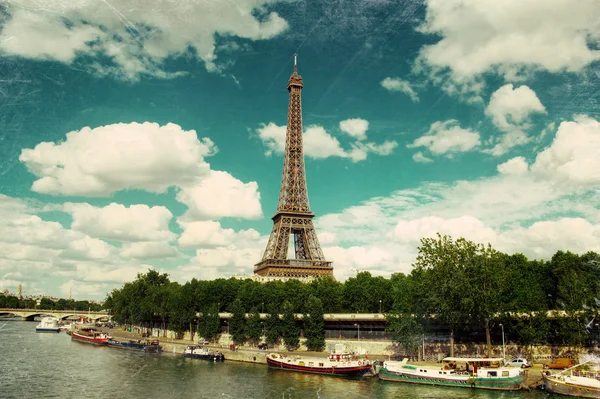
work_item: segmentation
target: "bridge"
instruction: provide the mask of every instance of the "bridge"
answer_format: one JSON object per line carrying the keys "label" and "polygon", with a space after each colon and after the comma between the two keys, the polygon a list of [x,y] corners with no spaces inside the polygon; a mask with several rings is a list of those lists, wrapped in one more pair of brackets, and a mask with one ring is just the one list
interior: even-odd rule
{"label": "bridge", "polygon": [[16,309],[0,308],[0,317],[7,316],[20,316],[23,321],[33,321],[36,316],[51,316],[60,319],[66,319],[70,317],[83,318],[87,318],[96,321],[100,319],[104,319],[108,320],[111,316],[106,312],[96,312],[88,311],[90,312],[70,310],[54,310],[32,309]]}

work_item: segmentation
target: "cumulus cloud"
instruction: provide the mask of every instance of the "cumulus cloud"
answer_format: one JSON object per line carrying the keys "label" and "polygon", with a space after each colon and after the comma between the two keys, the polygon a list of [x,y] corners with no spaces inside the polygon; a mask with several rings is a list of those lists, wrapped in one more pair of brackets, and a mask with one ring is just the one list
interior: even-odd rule
{"label": "cumulus cloud", "polygon": [[497,170],[502,174],[509,175],[521,175],[525,174],[528,170],[529,166],[524,157],[516,157],[509,160],[497,166]]}
{"label": "cumulus cloud", "polygon": [[[369,153],[384,156],[391,154],[398,144],[392,140],[387,140],[380,144],[365,141],[367,137],[368,121],[357,118],[340,121],[340,130],[354,139],[348,149],[344,149],[338,139],[326,131],[323,127],[316,125],[308,126],[303,134],[303,147],[305,156],[316,159],[323,159],[331,157],[349,158],[353,163],[365,160]],[[256,131],[258,136],[266,147],[265,155],[270,156],[274,154],[283,154],[285,150],[286,126],[279,126],[271,122],[267,124],[262,124]]]}
{"label": "cumulus cloud", "polygon": [[147,259],[153,259],[172,258],[178,256],[178,251],[166,242],[162,241],[155,242],[150,241],[146,242],[139,242],[125,243],[120,250],[120,256],[124,258]]}
{"label": "cumulus cloud", "polygon": [[471,130],[461,128],[456,120],[448,120],[444,122],[439,121],[432,124],[429,130],[425,135],[414,140],[412,144],[407,145],[407,148],[412,148],[425,147],[433,154],[438,155],[445,154],[452,155],[453,153],[466,152],[471,150],[481,144],[479,133]]}
{"label": "cumulus cloud", "polygon": [[486,227],[483,222],[472,216],[467,215],[454,218],[445,219],[435,216],[428,216],[411,220],[399,220],[393,230],[393,237],[397,240],[407,243],[418,245],[421,238],[428,237],[435,237],[437,233],[454,237],[462,237],[467,239],[485,243],[495,240],[496,234],[490,227]]}
{"label": "cumulus cloud", "polygon": [[207,175],[210,169],[204,158],[213,154],[217,149],[209,138],[198,140],[195,130],[185,131],[180,126],[171,123],[161,126],[156,123],[132,123],[127,124],[122,123],[103,126],[92,129],[88,127],[68,133],[65,141],[59,143],[43,142],[30,149],[23,149],[19,158],[38,179],[33,183],[32,190],[42,194],[64,195],[106,196],[117,191],[125,189],[141,189],[158,193],[163,192],[172,185],[192,183],[200,177]]}
{"label": "cumulus cloud", "polygon": [[535,92],[525,85],[519,87],[514,89],[512,84],[506,84],[498,89],[492,94],[488,105],[486,109],[486,114],[490,116],[494,124],[501,130],[511,130],[516,127],[524,127],[530,115],[534,113],[546,113],[546,110],[540,101]]}
{"label": "cumulus cloud", "polygon": [[463,84],[479,77],[488,72],[495,72],[507,79],[515,79],[533,70],[578,72],[600,58],[600,52],[592,44],[600,39],[600,26],[597,22],[597,2],[593,0],[582,0],[575,4],[568,0],[536,0],[528,1],[510,0],[499,2],[492,0],[428,0],[425,21],[418,30],[423,33],[442,37],[437,43],[421,48],[417,63],[418,68],[428,68],[439,82],[444,82],[443,72],[449,70],[452,81]]}
{"label": "cumulus cloud", "polygon": [[[42,219],[37,213],[43,214],[48,207],[41,208],[33,206],[27,201],[0,195],[0,285],[13,290],[22,282],[28,293],[55,294],[56,287],[65,281],[71,280],[83,285],[97,287],[81,293],[86,299],[93,298],[101,299],[111,289],[135,278],[138,272],[145,272],[150,266],[141,264],[140,259],[173,257],[179,254],[164,241],[140,242],[126,242],[120,249],[101,239],[88,235],[83,230],[102,237],[107,235],[105,230],[118,233],[112,238],[135,239],[145,237],[168,238],[173,234],[164,230],[162,225],[172,217],[164,207],[128,206],[114,204],[99,208],[86,204],[67,204],[53,210],[68,208],[73,214],[74,223],[82,230],[67,229],[60,223]],[[128,227],[123,225],[128,222],[133,224]],[[140,231],[134,232],[134,227]],[[37,283],[27,283],[31,280]]]}
{"label": "cumulus cloud", "polygon": [[600,122],[588,116],[580,115],[572,121],[564,121],[559,126],[552,144],[537,155],[535,162],[531,166],[531,171],[536,176],[553,182],[557,184],[583,188],[596,187],[600,185],[600,136]]}
{"label": "cumulus cloud", "polygon": [[307,127],[303,135],[303,145],[304,153],[308,156],[315,159],[323,159],[334,156],[341,157],[345,157],[347,156],[345,152],[342,148],[338,139],[328,134],[323,127],[314,125]]}
{"label": "cumulus cloud", "polygon": [[163,70],[163,61],[169,57],[186,55],[203,61],[208,71],[218,71],[224,68],[218,64],[215,39],[217,35],[254,40],[270,39],[287,29],[287,22],[274,12],[269,12],[267,7],[271,0],[243,0],[236,2],[235,8],[224,2],[181,2],[175,5],[171,1],[163,0],[155,1],[150,8],[143,0],[126,0],[117,3],[95,2],[76,0],[49,3],[41,7],[37,0],[10,1],[5,4],[6,16],[0,34],[0,51],[5,54],[35,59],[52,60],[70,64],[78,60],[84,65],[91,60],[91,68],[102,74],[111,74],[123,79],[136,80],[143,74],[165,77],[176,75]]}
{"label": "cumulus cloud", "polygon": [[222,228],[220,223],[215,221],[197,221],[187,223],[179,220],[179,225],[184,229],[178,240],[178,244],[184,248],[225,246],[230,244],[236,235],[233,229],[226,229]]}
{"label": "cumulus cloud", "polygon": [[86,203],[65,203],[64,210],[72,215],[73,221],[70,227],[74,230],[83,232],[91,236],[124,241],[172,241],[176,235],[169,230],[169,222],[173,215],[165,206],[156,206],[150,207],[144,204],[138,204],[127,207],[121,204],[113,203],[104,207],[95,207]]}
{"label": "cumulus cloud", "polygon": [[487,115],[491,117],[492,121],[497,128],[504,132],[503,136],[494,140],[497,144],[492,148],[483,151],[496,156],[502,155],[515,146],[522,145],[528,143],[530,139],[525,132],[530,126],[528,122],[530,115],[537,113],[546,113],[546,109],[537,97],[536,93],[527,86],[523,85],[515,89],[512,84],[508,84],[501,87],[492,94],[488,105],[485,111]]}
{"label": "cumulus cloud", "polygon": [[345,133],[358,140],[362,140],[366,139],[366,132],[369,126],[369,122],[366,120],[358,118],[354,118],[341,121],[339,125],[341,131]]}
{"label": "cumulus cloud", "polygon": [[386,77],[385,79],[380,82],[381,86],[388,90],[388,91],[392,91],[401,92],[405,94],[414,102],[418,102],[419,98],[417,94],[411,86],[409,82],[401,79],[397,78]]}
{"label": "cumulus cloud", "polygon": [[[178,267],[173,274],[178,281],[186,281],[193,277],[210,279],[237,274],[253,274],[253,267],[262,257],[268,237],[262,236],[254,229],[242,230],[237,232],[232,229],[223,229],[218,223],[212,224],[203,222],[199,223],[181,223],[187,233],[183,238],[182,244],[189,247],[197,247],[195,255],[187,264]],[[214,239],[206,234],[203,228],[215,233],[219,238]]]}
{"label": "cumulus cloud", "polygon": [[178,201],[188,206],[188,211],[185,219],[198,219],[207,220],[225,217],[231,217],[249,219],[257,219],[263,216],[260,201],[260,194],[258,190],[258,184],[254,182],[244,183],[226,172],[220,171],[211,171],[207,177],[194,185],[182,185],[176,196]]}

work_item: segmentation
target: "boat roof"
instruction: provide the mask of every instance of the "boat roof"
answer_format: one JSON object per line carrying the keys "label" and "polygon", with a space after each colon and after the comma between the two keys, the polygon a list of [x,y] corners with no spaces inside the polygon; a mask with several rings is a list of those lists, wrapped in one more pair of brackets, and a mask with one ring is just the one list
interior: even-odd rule
{"label": "boat roof", "polygon": [[505,360],[502,358],[474,358],[452,357],[447,357],[442,360],[442,361],[449,362],[499,362]]}

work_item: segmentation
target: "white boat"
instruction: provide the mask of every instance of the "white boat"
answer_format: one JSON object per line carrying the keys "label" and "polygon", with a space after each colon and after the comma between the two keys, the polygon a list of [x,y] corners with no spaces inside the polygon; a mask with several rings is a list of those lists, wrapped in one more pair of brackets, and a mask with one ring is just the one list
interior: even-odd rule
{"label": "white boat", "polygon": [[563,395],[585,398],[600,398],[600,360],[590,360],[580,363],[575,366],[555,374],[551,374],[547,371],[543,373],[544,389],[550,392]]}
{"label": "white boat", "polygon": [[44,317],[36,327],[36,332],[51,332],[56,333],[60,332],[60,327],[58,324],[58,319],[53,317]]}
{"label": "white boat", "polygon": [[520,390],[526,372],[517,368],[504,366],[504,358],[468,358],[448,357],[443,359],[441,367],[423,366],[408,364],[406,358],[401,361],[385,361],[378,374],[381,380],[419,384],[497,390]]}

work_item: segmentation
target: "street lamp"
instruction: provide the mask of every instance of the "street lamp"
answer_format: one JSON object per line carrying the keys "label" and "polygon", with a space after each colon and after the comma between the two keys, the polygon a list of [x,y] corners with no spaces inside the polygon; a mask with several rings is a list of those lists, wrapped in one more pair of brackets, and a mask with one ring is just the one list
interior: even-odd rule
{"label": "street lamp", "polygon": [[379,303],[379,313],[382,313],[382,301],[380,298]]}
{"label": "street lamp", "polygon": [[505,352],[505,344],[504,331],[503,324],[501,323],[499,324],[502,329],[502,339],[503,353],[503,357],[504,361],[506,359]]}

